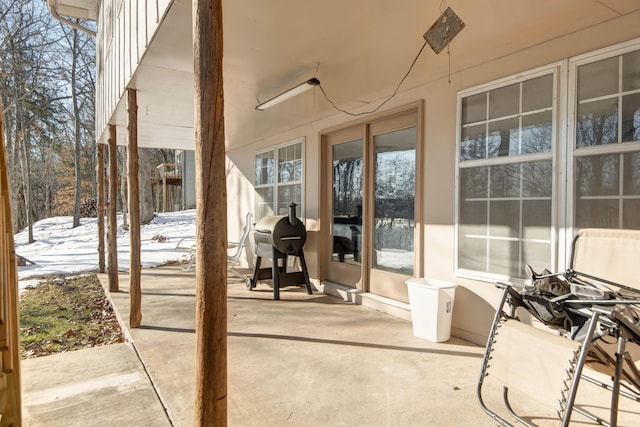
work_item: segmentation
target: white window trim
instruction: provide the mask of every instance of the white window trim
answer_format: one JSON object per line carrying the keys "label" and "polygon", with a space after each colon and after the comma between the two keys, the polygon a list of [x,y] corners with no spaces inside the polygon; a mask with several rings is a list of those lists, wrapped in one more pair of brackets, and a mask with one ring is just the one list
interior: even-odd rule
{"label": "white window trim", "polygon": [[[559,112],[563,103],[563,94],[565,90],[566,61],[560,61],[460,91],[457,95],[456,136],[455,175],[454,179],[455,203],[454,213],[455,217],[454,236],[454,272],[457,277],[489,282],[502,281],[509,281],[515,283],[523,283],[522,279],[505,275],[464,269],[459,267],[459,213],[460,209],[459,190],[459,171],[467,167],[472,167],[501,164],[512,164],[540,160],[551,160],[553,174],[552,185],[551,208],[552,213],[550,230],[551,264],[548,268],[555,269],[558,256],[557,252],[558,238],[556,231],[559,226],[559,221],[557,201],[561,186],[558,150],[558,141],[563,139],[562,124]],[[467,97],[550,74],[553,74],[552,117],[552,125],[553,131],[551,145],[551,151],[547,153],[521,155],[502,158],[467,160],[460,163],[460,152],[462,117],[462,99]]]}
{"label": "white window trim", "polygon": [[[576,127],[577,71],[579,66],[616,56],[640,49],[640,37],[625,42],[576,56],[538,68],[460,91],[457,96],[456,126],[455,191],[454,263],[456,276],[474,280],[491,282],[500,281],[511,281],[517,284],[523,281],[503,275],[460,269],[458,265],[459,237],[458,223],[459,207],[459,178],[460,162],[459,157],[460,147],[462,111],[462,98],[540,76],[555,68],[554,89],[553,98],[555,113],[551,121],[555,127],[551,149],[554,176],[552,202],[552,224],[551,269],[557,271],[568,266],[572,243],[575,232],[574,217],[575,178],[574,173]],[[579,154],[589,154],[634,152],[640,150],[640,142],[626,142],[622,144],[581,148]],[[482,165],[482,160],[475,160],[474,166]]]}
{"label": "white window trim", "polygon": [[[280,149],[293,145],[300,144],[301,146],[302,174],[301,173],[302,181],[290,181],[281,185],[293,185],[300,184],[301,190],[301,205],[297,206],[296,211],[296,215],[305,222],[306,216],[306,208],[305,189],[306,171],[305,162],[306,156],[305,152],[306,148],[306,137],[298,137],[298,138],[273,146],[259,150],[254,153],[254,189],[273,187],[273,203],[272,208],[274,215],[278,215],[277,208],[279,203],[278,196],[278,153]],[[255,158],[262,153],[274,152],[274,182],[270,184],[255,185]],[[256,201],[254,201],[254,211],[257,211]]]}
{"label": "white window trim", "polygon": [[[580,156],[575,156],[576,123],[577,89],[577,71],[580,66],[621,55],[640,49],[640,38],[625,42],[573,57],[568,59],[568,79],[567,126],[567,138],[565,164],[568,176],[574,176],[574,168],[575,158],[589,155],[606,154],[617,154],[636,151],[640,150],[640,142],[629,142],[599,146],[580,148]],[[565,214],[565,256],[562,258],[568,266],[570,252],[569,247],[575,233],[574,216],[575,185],[573,181],[566,189],[566,196],[567,208]],[[618,126],[622,125],[619,117]]]}
{"label": "white window trim", "polygon": [[[272,188],[275,192],[276,186],[276,178],[275,163],[274,166],[274,182],[265,184],[256,184],[256,169],[255,171],[256,164],[256,160],[258,156],[265,153],[274,152],[274,164],[275,162],[275,154],[277,151],[275,147],[270,147],[270,148],[257,151],[254,154],[254,177],[253,175],[254,183],[254,212],[255,220],[259,220],[258,213],[259,212],[258,205],[258,198],[257,193],[259,189],[268,188]],[[274,202],[276,197],[274,193]],[[272,204],[272,212],[274,207]]]}

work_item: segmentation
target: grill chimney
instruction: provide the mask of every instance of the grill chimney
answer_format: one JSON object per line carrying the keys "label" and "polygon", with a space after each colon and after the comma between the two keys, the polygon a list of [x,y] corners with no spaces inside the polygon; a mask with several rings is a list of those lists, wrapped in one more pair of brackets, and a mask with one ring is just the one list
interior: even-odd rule
{"label": "grill chimney", "polygon": [[297,205],[293,202],[289,204],[288,209],[288,217],[289,223],[293,226],[297,225],[296,208]]}

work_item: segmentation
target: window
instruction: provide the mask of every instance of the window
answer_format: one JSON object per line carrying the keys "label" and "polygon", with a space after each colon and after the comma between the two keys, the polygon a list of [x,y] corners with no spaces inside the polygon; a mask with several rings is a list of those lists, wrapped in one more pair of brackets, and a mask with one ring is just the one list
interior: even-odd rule
{"label": "window", "polygon": [[293,202],[297,204],[297,216],[302,217],[304,212],[303,199],[303,159],[304,137],[296,140],[256,153],[255,162],[256,215],[256,219],[269,215],[287,215],[289,204]]}
{"label": "window", "polygon": [[573,105],[575,112],[575,143],[573,149],[575,183],[573,189],[574,212],[573,219],[575,228],[595,227],[640,229],[640,78],[640,49],[602,58],[599,54],[572,61],[575,83],[575,91]]}
{"label": "window", "polygon": [[[525,278],[527,263],[539,269],[565,265],[572,237],[580,228],[591,227],[640,229],[640,39],[621,45],[571,59],[515,77],[461,92],[458,97],[457,220],[457,271],[478,276]],[[568,123],[566,137],[555,123]],[[561,78],[563,70],[568,70],[568,84]],[[557,105],[568,105],[565,110]]]}
{"label": "window", "polygon": [[518,277],[523,277],[523,261],[539,261],[548,266],[551,259],[553,178],[554,117],[556,108],[554,104],[554,84],[556,73],[553,68],[522,79],[460,96],[460,135],[458,158],[458,269]]}

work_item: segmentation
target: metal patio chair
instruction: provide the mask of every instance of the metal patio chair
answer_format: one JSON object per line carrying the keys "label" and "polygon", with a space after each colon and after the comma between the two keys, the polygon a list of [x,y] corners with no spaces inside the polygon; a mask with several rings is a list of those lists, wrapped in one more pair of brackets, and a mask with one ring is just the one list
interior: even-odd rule
{"label": "metal patio chair", "polygon": [[[564,272],[533,276],[534,282],[556,292],[543,298],[530,287],[519,290],[508,284],[498,284],[504,291],[490,331],[477,388],[477,395],[481,408],[502,426],[511,425],[507,420],[485,404],[482,393],[483,384],[490,378],[502,386],[505,408],[515,419],[525,425],[531,425],[522,415],[516,414],[509,399],[509,390],[517,390],[554,408],[562,426],[568,426],[574,411],[602,425],[617,426],[619,396],[624,396],[640,402],[640,374],[637,368],[640,352],[640,279],[634,268],[640,259],[640,230],[582,229],[573,241],[569,268]],[[574,404],[579,383],[584,380],[611,391],[611,401],[608,420]],[[520,322],[516,310],[521,306],[555,333]],[[604,382],[594,377],[592,369],[610,376],[611,382]],[[555,280],[554,286],[539,281],[546,279]]]}
{"label": "metal patio chair", "polygon": [[[242,279],[246,283],[251,281],[236,269],[240,264],[242,253],[244,249],[248,244],[248,239],[251,228],[251,219],[252,215],[250,212],[246,214],[245,223],[242,234],[239,241],[235,242],[228,242],[227,246],[228,252],[227,256],[228,262],[228,268],[231,273],[238,278]],[[196,260],[196,250],[195,237],[186,237],[179,240],[174,250],[186,253],[182,256],[188,264],[182,269],[187,272],[194,268]]]}
{"label": "metal patio chair", "polygon": [[567,300],[566,304],[574,309],[599,313],[604,334],[593,341],[586,363],[589,368],[605,374],[612,379],[608,382],[604,382],[587,373],[581,379],[611,391],[610,413],[608,421],[596,416],[576,406],[575,411],[600,424],[613,426],[617,425],[619,396],[623,396],[640,403],[640,373],[638,369],[640,362],[640,275],[635,270],[640,260],[640,230],[582,229],[573,241],[569,268],[565,274],[572,282],[582,285],[579,289],[588,291],[589,287],[602,290],[610,299],[600,299],[596,297]]}
{"label": "metal patio chair", "polygon": [[195,237],[189,236],[180,239],[176,245],[175,251],[179,252],[183,252],[182,260],[187,262],[186,266],[181,269],[184,271],[189,271],[194,267],[195,263],[196,248]]}
{"label": "metal patio chair", "polygon": [[246,287],[250,287],[251,279],[245,276],[236,269],[240,264],[241,257],[244,250],[248,244],[248,239],[251,229],[251,221],[252,215],[250,212],[246,214],[245,225],[241,236],[239,242],[228,242],[228,250],[233,250],[228,256],[228,270],[233,273],[234,276],[244,281]]}

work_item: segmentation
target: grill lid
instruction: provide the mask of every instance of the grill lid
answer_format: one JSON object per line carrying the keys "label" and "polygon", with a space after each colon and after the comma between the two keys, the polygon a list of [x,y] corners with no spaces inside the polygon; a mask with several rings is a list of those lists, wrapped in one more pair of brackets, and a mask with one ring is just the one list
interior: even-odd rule
{"label": "grill lid", "polygon": [[289,215],[266,216],[262,218],[255,224],[254,231],[254,238],[257,246],[261,244],[271,245],[276,248],[279,252],[287,254],[294,255],[302,251],[306,238],[306,230],[304,225],[300,219],[295,216],[295,204],[292,203],[289,207]]}

